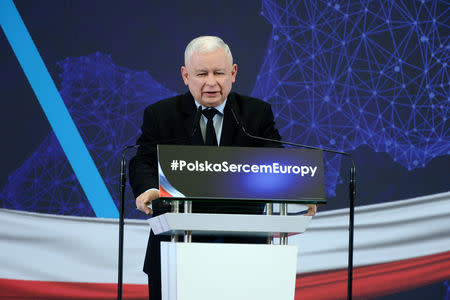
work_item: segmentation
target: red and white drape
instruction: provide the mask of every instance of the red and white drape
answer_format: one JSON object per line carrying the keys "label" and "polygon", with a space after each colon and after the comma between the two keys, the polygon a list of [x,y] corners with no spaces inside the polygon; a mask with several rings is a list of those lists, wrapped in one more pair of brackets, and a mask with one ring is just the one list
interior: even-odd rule
{"label": "red and white drape", "polygon": [[[118,220],[80,217],[67,217],[0,209],[0,299],[13,299],[111,299],[116,297],[118,233]],[[357,207],[355,215],[354,296],[368,298],[410,289],[450,278],[450,192],[417,198],[374,205]],[[290,237],[290,243],[299,245],[296,293],[302,299],[330,299],[345,298],[347,277],[348,209],[318,213],[313,219],[306,233]],[[125,228],[124,295],[125,299],[143,299],[147,298],[146,275],[141,271],[149,230],[147,221],[127,220]]]}

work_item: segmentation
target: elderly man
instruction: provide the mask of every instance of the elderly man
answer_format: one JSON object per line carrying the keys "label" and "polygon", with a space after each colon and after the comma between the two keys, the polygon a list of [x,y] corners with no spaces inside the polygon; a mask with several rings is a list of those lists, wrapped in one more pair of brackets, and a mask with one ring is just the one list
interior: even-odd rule
{"label": "elderly man", "polygon": [[[169,207],[157,202],[153,206],[153,210],[148,206],[159,197],[156,148],[156,144],[171,144],[260,147],[279,147],[277,143],[263,142],[250,138],[241,130],[232,112],[239,116],[248,132],[256,136],[279,140],[280,136],[275,126],[273,115],[270,105],[264,101],[231,92],[232,84],[236,81],[237,68],[229,48],[220,38],[211,36],[201,36],[191,41],[185,49],[185,66],[180,67],[182,78],[189,91],[185,94],[162,100],[149,106],[145,110],[141,136],[138,141],[139,147],[136,156],[130,161],[130,181],[136,200],[136,207],[143,212],[154,216],[170,211]],[[169,238],[156,236],[151,232],[144,265],[144,270],[149,276],[150,299],[161,299],[160,261],[160,242]],[[231,208],[219,203],[194,202],[192,212],[238,213],[261,214],[262,206],[236,205]],[[230,242],[263,243],[266,239],[256,238],[244,239],[223,237],[219,241]],[[197,124],[193,124],[198,106],[202,106],[202,116]],[[214,241],[214,237],[194,237],[193,242]],[[315,214],[315,206],[310,206],[308,214]]]}

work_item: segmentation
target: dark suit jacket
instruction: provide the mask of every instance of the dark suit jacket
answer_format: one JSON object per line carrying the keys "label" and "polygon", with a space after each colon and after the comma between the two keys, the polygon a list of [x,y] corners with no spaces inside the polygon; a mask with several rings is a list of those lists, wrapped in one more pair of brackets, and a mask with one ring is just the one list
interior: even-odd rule
{"label": "dark suit jacket", "polygon": [[[200,130],[193,130],[195,114],[197,109],[192,95],[189,93],[162,100],[149,106],[145,109],[142,129],[142,134],[137,142],[140,146],[135,157],[130,161],[129,176],[135,198],[150,188],[158,188],[157,158],[156,145],[163,144],[204,145]],[[241,129],[232,114],[230,108],[232,107],[238,117],[243,123],[248,133],[258,136],[280,140],[280,135],[275,127],[273,114],[270,105],[262,100],[240,95],[236,93],[229,93],[224,111],[224,115],[220,145],[225,146],[268,147],[279,147],[277,143],[263,142],[246,136]],[[163,239],[151,235],[144,266],[144,271],[148,274],[152,272],[159,272],[159,241]],[[224,213],[215,209],[211,211],[211,205],[193,202],[193,212],[217,212]],[[234,213],[258,213],[248,207],[243,204],[232,207]],[[169,210],[159,209],[153,204],[154,217]]]}
{"label": "dark suit jacket", "polygon": [[[149,106],[145,110],[141,136],[137,142],[140,146],[135,157],[130,162],[130,181],[135,198],[150,188],[158,188],[157,159],[156,144],[163,144],[204,145],[200,130],[196,130],[194,136],[192,136],[194,124],[193,123],[196,111],[194,100],[190,93],[185,94],[162,100]],[[220,146],[272,147],[280,146],[269,142],[263,142],[247,137],[239,127],[231,112],[230,107],[234,109],[235,113],[240,117],[248,133],[258,136],[279,140],[280,136],[274,125],[273,113],[269,104],[261,100],[230,92],[224,111],[224,116]]]}

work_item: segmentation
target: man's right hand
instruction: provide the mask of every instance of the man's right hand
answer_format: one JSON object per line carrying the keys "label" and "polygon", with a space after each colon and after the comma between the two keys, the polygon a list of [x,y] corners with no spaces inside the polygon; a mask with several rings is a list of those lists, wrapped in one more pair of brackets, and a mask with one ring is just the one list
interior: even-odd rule
{"label": "man's right hand", "polygon": [[154,200],[158,198],[159,198],[159,190],[155,189],[151,189],[139,195],[136,199],[136,206],[138,210],[143,212],[146,214],[151,214],[153,213],[152,208],[148,207],[152,202]]}

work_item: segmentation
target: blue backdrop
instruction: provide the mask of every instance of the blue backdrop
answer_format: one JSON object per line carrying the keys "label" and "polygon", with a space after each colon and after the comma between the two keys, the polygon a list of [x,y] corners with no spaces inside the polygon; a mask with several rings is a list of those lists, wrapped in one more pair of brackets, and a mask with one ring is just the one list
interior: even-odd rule
{"label": "blue backdrop", "polygon": [[[47,213],[87,216],[114,216],[116,209],[110,199],[117,205],[120,151],[126,145],[134,144],[139,134],[143,108],[159,99],[187,91],[180,76],[184,47],[193,38],[200,35],[219,35],[229,44],[238,67],[238,78],[233,90],[258,97],[272,104],[278,127],[285,140],[350,152],[355,156],[357,170],[357,205],[383,202],[436,193],[450,190],[450,157],[449,108],[450,104],[449,59],[449,1],[222,1],[59,1],[33,2],[16,0],[15,5],[45,66],[26,75],[21,67],[29,62],[17,58],[11,37],[0,31],[2,100],[0,104],[1,151],[0,188],[0,207]],[[326,190],[329,204],[321,210],[347,207],[348,162],[337,156],[328,156],[326,160]],[[40,74],[47,69],[71,118],[57,121],[51,113],[60,113],[56,100],[36,94],[30,78],[34,73],[36,85],[47,86]],[[446,297],[446,285],[435,285],[402,296],[421,298],[420,293]],[[128,192],[126,212],[127,218],[144,218],[135,210],[133,197]],[[79,158],[84,146],[93,161],[94,171]],[[71,119],[83,139],[79,142],[70,130]],[[98,178],[104,190],[88,183]],[[22,32],[13,29],[13,34],[20,40]]]}

